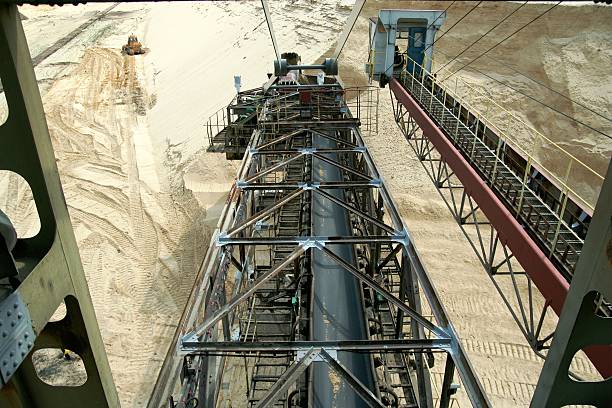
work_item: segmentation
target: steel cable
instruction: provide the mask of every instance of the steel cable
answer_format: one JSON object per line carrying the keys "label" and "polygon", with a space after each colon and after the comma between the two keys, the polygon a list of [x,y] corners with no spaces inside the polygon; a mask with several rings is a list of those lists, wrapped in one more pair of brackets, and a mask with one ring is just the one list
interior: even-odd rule
{"label": "steel cable", "polygon": [[442,38],[449,32],[458,24],[471,13],[483,2],[481,1],[480,1],[475,5],[465,14],[448,29],[444,31],[441,36],[436,39],[433,43],[426,48],[423,52],[424,53],[430,48],[438,41]]}
{"label": "steel cable", "polygon": [[506,41],[528,26],[535,21],[539,19],[548,13],[560,4],[563,1],[558,1],[557,3],[540,14],[503,39],[476,57],[466,64],[465,64],[460,68],[444,79],[443,81],[451,77],[480,58]]}
{"label": "steel cable", "polygon": [[515,9],[509,14],[492,27],[485,33],[467,47],[445,64],[441,68],[437,70],[435,74],[439,72],[458,58],[471,48],[486,36],[518,11],[528,3],[525,0],[519,7]]}
{"label": "steel cable", "polygon": [[[540,100],[533,97],[523,92],[500,80],[495,78],[476,68],[470,66],[469,68],[478,73],[524,96],[545,107],[550,109],[566,118],[586,127],[603,136],[612,139],[612,136],[609,135],[577,119],[562,112]],[[546,88],[579,106],[583,107],[593,113],[607,120],[609,119],[586,106],[555,90],[544,85],[541,85]],[[490,57],[486,56],[498,64],[513,70],[514,69]],[[451,58],[451,56],[443,51],[438,50],[436,51],[447,57]],[[539,84],[537,81],[532,79],[516,70],[515,71],[519,74]],[[440,81],[439,84],[445,81],[448,77]],[[410,36],[409,37],[414,39],[414,37]],[[456,70],[453,75],[457,72]]]}

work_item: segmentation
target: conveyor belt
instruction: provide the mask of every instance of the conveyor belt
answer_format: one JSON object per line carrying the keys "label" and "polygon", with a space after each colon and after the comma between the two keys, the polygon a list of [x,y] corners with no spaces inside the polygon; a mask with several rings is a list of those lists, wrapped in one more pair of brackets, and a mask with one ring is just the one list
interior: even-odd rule
{"label": "conveyor belt", "polygon": [[[549,306],[560,316],[576,264],[581,254],[588,223],[583,223],[578,216],[583,210],[573,201],[567,190],[555,192],[554,185],[547,191],[542,191],[543,182],[536,180],[529,164],[488,127],[478,121],[476,116],[456,101],[429,76],[417,70],[416,76],[405,70],[390,81],[390,88],[408,114],[408,118],[396,116],[398,123],[407,120],[417,124],[429,146],[430,151],[422,154],[436,161],[450,173],[442,183],[450,183],[450,176],[455,177],[462,186],[464,194],[462,199],[474,200],[476,206],[471,212],[482,211],[496,236],[491,235],[492,248],[483,264],[492,278],[498,273],[493,259],[497,242],[511,251],[511,255],[506,254],[503,263],[515,257],[528,276],[530,285],[532,281],[546,300],[537,325],[526,320],[524,306],[519,304],[524,319],[521,323],[510,305],[511,312],[537,354],[546,347],[545,343],[553,337],[552,333],[546,336],[539,332]],[[585,352],[600,371],[607,358],[597,348],[587,348]],[[602,315],[610,316],[612,309],[609,303],[599,298],[596,306]],[[532,300],[529,296],[528,313],[534,315]],[[441,158],[434,158],[430,153],[434,148]],[[458,222],[464,222],[463,215],[459,215]],[[406,138],[411,139],[412,133],[406,132]],[[497,287],[507,303],[506,295]],[[463,214],[463,200],[459,212]],[[516,276],[510,271],[513,281]]]}
{"label": "conveyor belt", "polygon": [[[313,256],[314,294],[312,318],[312,340],[330,340],[367,339],[366,327],[360,286],[358,280],[348,274],[337,263],[321,252],[315,252]],[[313,374],[313,407],[324,408],[332,406],[343,407],[364,407],[368,406],[348,384],[337,377],[329,367],[324,365],[316,365]],[[313,202],[313,233],[318,236],[350,236],[352,232],[347,211],[337,204],[321,196],[316,196]],[[374,384],[369,355],[345,352],[338,354],[338,359],[350,370],[357,375],[361,382],[373,390]],[[313,162],[313,182],[344,182],[340,169],[316,158]],[[333,250],[349,264],[356,265],[353,246],[340,245]],[[318,135],[313,135],[313,146],[319,149],[332,149],[338,147],[338,143]],[[329,193],[340,199],[344,199],[344,191],[334,190]],[[337,153],[327,156],[333,160],[338,160]]]}
{"label": "conveyor belt", "polygon": [[[249,389],[245,404],[255,407],[300,406],[378,406],[401,403],[404,407],[433,405],[433,398],[440,398],[442,407],[449,407],[454,370],[461,374],[468,396],[478,407],[489,405],[449,322],[360,134],[358,118],[352,117],[346,103],[346,92],[338,82],[332,87],[314,85],[316,78],[309,77],[308,86],[275,86],[252,93],[259,96],[256,129],[245,151],[235,186],[224,209],[216,236],[203,265],[203,277],[190,299],[177,347],[179,353],[191,356],[183,361],[181,403],[196,395],[210,407],[231,403],[242,390],[238,383],[246,377]],[[431,352],[448,354],[444,383],[440,387],[440,396],[433,396],[427,361]],[[420,296],[415,293],[418,279],[437,323],[421,315]],[[370,323],[379,320],[382,332],[373,332]]]}

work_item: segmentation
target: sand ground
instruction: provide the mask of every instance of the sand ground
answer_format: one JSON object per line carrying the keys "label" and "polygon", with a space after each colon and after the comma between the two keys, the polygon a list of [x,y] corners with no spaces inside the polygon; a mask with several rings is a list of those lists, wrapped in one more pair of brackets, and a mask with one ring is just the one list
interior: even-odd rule
{"label": "sand ground", "polygon": [[[206,245],[236,171],[237,162],[227,162],[223,154],[205,153],[207,142],[202,124],[233,97],[233,75],[242,75],[243,88],[259,86],[272,65],[272,49],[258,2],[226,3],[120,4],[93,22],[109,5],[90,5],[75,7],[22,7],[23,22],[34,59],[69,35],[69,41],[39,63],[36,71],[67,202],[115,382],[123,407],[139,407],[145,404]],[[530,350],[480,266],[472,250],[393,121],[388,90],[381,91],[379,133],[367,137],[367,143],[394,196],[425,263],[494,406],[528,406],[542,364]],[[513,63],[515,67],[609,116],[612,94],[610,36],[610,7],[559,7],[540,23],[494,54]],[[305,62],[317,59],[332,47],[350,10],[351,1],[316,2],[283,0],[273,3],[274,22],[281,47],[297,51]],[[602,172],[612,149],[608,141],[556,116],[538,105],[532,106],[505,88],[467,70],[460,77],[497,99],[501,104]],[[362,69],[367,57],[367,18],[381,8],[446,8],[446,2],[368,1],[340,61],[341,76],[349,86],[368,83]],[[476,39],[517,4],[484,4],[435,46],[450,55]],[[24,236],[37,232],[35,211],[26,187],[13,175],[2,173],[0,177],[0,204]],[[476,67],[545,99],[610,133],[610,125],[562,99],[485,60]],[[142,57],[124,57],[118,51],[129,33],[136,33],[150,51]],[[474,104],[481,104],[500,126],[512,127],[507,114],[490,106],[484,98],[473,95]],[[547,6],[528,5],[523,16],[497,35],[505,35]],[[458,3],[449,10],[447,28],[472,6]],[[467,61],[492,44],[487,42],[465,57]],[[540,155],[555,165],[544,148]],[[74,30],[91,21],[75,35]],[[588,374],[590,367],[579,366]]]}

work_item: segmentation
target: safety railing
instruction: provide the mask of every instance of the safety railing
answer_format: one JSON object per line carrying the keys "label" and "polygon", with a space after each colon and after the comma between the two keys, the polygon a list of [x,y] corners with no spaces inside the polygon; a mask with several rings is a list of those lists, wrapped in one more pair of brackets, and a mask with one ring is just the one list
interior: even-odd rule
{"label": "safety railing", "polygon": [[[597,171],[553,140],[539,131],[480,89],[450,72],[448,66],[433,74],[424,68],[429,60],[433,66],[437,65],[435,59],[425,56],[422,65],[405,55],[404,71],[410,65],[418,68],[416,72],[424,78],[432,77],[434,86],[439,85],[443,90],[442,98],[450,97],[456,101],[460,107],[471,113],[477,123],[490,129],[505,143],[510,146],[527,161],[526,171],[536,170],[544,175],[566,196],[571,198],[591,216],[604,179],[603,173]],[[371,80],[377,58],[383,58],[382,53],[371,50],[367,66]],[[511,129],[512,134],[502,130],[490,117],[501,117],[503,114],[504,128]],[[449,86],[441,87],[453,75],[455,84],[454,90]],[[582,219],[574,221],[582,224]],[[492,108],[497,112],[491,112]]]}
{"label": "safety railing", "polygon": [[569,198],[569,189],[565,183],[555,209],[550,207],[532,187],[532,156],[527,156],[527,164],[521,173],[507,163],[506,146],[513,142],[500,136],[494,146],[490,146],[492,139],[484,138],[489,130],[488,121],[472,112],[469,105],[464,104],[462,99],[438,84],[435,77],[431,75],[417,61],[413,61],[416,74],[403,70],[399,79],[411,94],[448,135],[466,158],[481,174],[484,180],[538,241],[550,258],[554,261],[569,280],[581,251],[583,240],[573,229],[573,218],[568,219],[566,209]]}
{"label": "safety railing", "polygon": [[[536,169],[542,173],[566,195],[574,199],[580,206],[592,215],[603,182],[604,176],[553,140],[539,131],[480,89],[471,84],[464,79],[455,75],[455,86],[453,91],[448,85],[443,88],[463,106],[475,115],[477,121],[492,130],[502,139],[527,160],[529,170]],[[447,68],[443,68],[434,77],[434,81],[440,85],[445,84],[450,76]],[[499,128],[491,118],[503,116],[504,128],[513,130],[511,134]],[[486,115],[480,112],[486,108]],[[445,78],[437,79],[446,74]]]}
{"label": "safety railing", "polygon": [[[379,88],[374,86],[362,86],[331,90],[318,90],[306,89],[298,91],[291,87],[286,94],[270,100],[264,105],[258,106],[258,116],[261,122],[266,122],[260,115],[274,115],[285,120],[292,120],[304,114],[304,108],[308,109],[314,119],[325,120],[328,115],[336,115],[339,109],[354,119],[359,120],[362,132],[368,134],[378,132],[378,124]],[[299,93],[303,94],[300,101],[296,101],[293,97]]]}
{"label": "safety railing", "polygon": [[373,86],[368,86],[364,87],[353,87],[345,88],[344,101],[346,105],[349,109],[353,116],[359,119],[361,126],[362,133],[370,134],[378,132],[378,118],[379,96],[380,88]]}
{"label": "safety railing", "polygon": [[225,144],[225,137],[224,132],[229,123],[229,120],[227,112],[227,106],[224,106],[211,115],[208,119],[205,124],[206,135],[208,140],[208,145],[209,149],[213,149],[216,147],[223,147]]}

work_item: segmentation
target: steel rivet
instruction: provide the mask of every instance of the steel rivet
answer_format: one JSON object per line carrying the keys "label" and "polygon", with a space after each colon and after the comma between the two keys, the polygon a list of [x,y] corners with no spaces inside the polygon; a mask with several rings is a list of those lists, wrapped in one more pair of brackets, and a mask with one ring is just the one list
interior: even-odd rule
{"label": "steel rivet", "polygon": [[27,345],[29,349],[30,348],[32,347],[32,342],[28,341]]}
{"label": "steel rivet", "polygon": [[13,367],[17,367],[18,364],[15,360],[13,363]]}
{"label": "steel rivet", "polygon": [[6,366],[7,365],[7,361],[5,360],[3,360],[2,363],[3,366]]}
{"label": "steel rivet", "polygon": [[13,320],[11,323],[11,327],[14,327],[15,326],[15,322]]}
{"label": "steel rivet", "polygon": [[7,316],[11,316],[12,314],[10,310],[8,311],[7,312]]}
{"label": "steel rivet", "polygon": [[16,303],[13,304],[14,309],[17,309],[18,308],[18,304]]}
{"label": "steel rivet", "polygon": [[24,335],[25,338],[27,339],[29,337],[29,333],[26,332]]}
{"label": "steel rivet", "polygon": [[23,317],[22,313],[18,313],[17,318],[20,319]]}
{"label": "steel rivet", "polygon": [[21,347],[23,343],[22,341],[18,341],[18,346]]}
{"label": "steel rivet", "polygon": [[25,352],[23,350],[21,353],[21,357],[24,357],[25,356]]}
{"label": "steel rivet", "polygon": [[14,353],[12,350],[9,354],[9,355],[11,358],[14,357]]}

